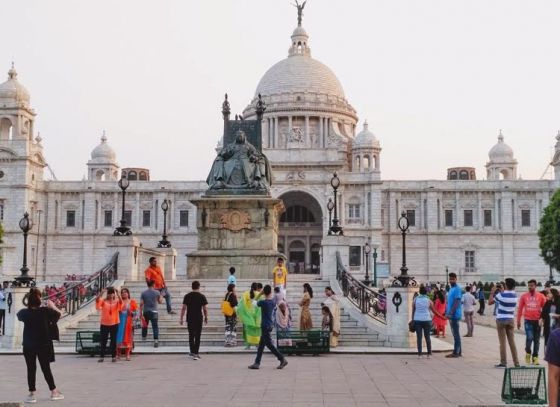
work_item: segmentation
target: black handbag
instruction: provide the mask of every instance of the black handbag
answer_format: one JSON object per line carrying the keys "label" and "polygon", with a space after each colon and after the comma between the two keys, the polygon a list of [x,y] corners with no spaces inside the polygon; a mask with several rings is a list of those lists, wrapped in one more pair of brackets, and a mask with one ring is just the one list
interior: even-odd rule
{"label": "black handbag", "polygon": [[410,322],[409,320],[408,326],[409,332],[415,332],[416,330],[415,326],[415,322],[416,321],[412,320]]}

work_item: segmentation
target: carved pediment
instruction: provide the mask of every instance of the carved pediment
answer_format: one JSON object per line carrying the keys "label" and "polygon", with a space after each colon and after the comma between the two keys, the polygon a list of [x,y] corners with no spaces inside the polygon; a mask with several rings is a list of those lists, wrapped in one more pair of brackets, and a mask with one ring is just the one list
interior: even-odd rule
{"label": "carved pediment", "polygon": [[221,228],[230,230],[234,232],[238,232],[244,229],[251,229],[251,218],[248,212],[236,210],[232,210],[226,212],[220,216],[220,226]]}

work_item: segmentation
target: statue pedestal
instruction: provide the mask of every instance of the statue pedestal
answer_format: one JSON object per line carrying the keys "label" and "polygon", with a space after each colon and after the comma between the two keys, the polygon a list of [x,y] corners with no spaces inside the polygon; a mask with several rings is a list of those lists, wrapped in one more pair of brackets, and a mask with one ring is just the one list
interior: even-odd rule
{"label": "statue pedestal", "polygon": [[196,251],[188,255],[187,268],[187,279],[228,279],[230,266],[236,267],[236,277],[242,279],[271,279],[270,274],[278,257],[284,257],[277,251],[278,237],[278,223],[280,215],[284,212],[284,206],[282,200],[260,195],[228,195],[206,195],[192,201],[197,207],[198,246]]}
{"label": "statue pedestal", "polygon": [[5,335],[0,336],[0,348],[14,349],[22,346],[23,332],[23,322],[19,321],[17,317],[17,312],[25,307],[22,302],[25,295],[29,293],[30,289],[28,288],[16,288],[9,288],[5,294],[7,298],[10,293],[11,295],[12,305],[9,313],[6,308],[4,321],[5,327]]}
{"label": "statue pedestal", "polygon": [[[387,312],[386,316],[387,324],[387,339],[390,347],[408,348],[412,348],[416,347],[416,334],[408,331],[408,323],[412,318],[412,308],[414,295],[418,292],[418,287],[388,287],[386,290],[387,296],[386,300],[387,306]],[[400,296],[401,300],[398,309],[394,304],[392,299],[396,297]]]}
{"label": "statue pedestal", "polygon": [[[113,236],[108,238],[106,244],[108,257],[112,256],[115,252],[119,252],[118,265],[118,278],[122,280],[130,280],[135,281],[139,279],[139,257],[140,242],[136,236],[132,235],[130,236]],[[140,279],[144,279],[141,274]]]}

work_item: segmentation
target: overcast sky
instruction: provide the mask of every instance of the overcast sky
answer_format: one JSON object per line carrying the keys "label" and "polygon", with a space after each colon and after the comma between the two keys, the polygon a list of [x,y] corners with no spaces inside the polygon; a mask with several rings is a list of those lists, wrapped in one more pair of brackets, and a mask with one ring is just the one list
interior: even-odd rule
{"label": "overcast sky", "polygon": [[[7,72],[13,57],[20,80],[31,93],[31,103],[38,114],[35,128],[41,132],[47,160],[59,179],[80,180],[86,173],[86,163],[104,128],[121,166],[149,167],[153,179],[199,180],[207,177],[222,127],[220,110],[224,92],[229,92],[233,113],[241,112],[250,100],[261,77],[270,66],[287,56],[291,33],[297,23],[297,13],[290,0],[224,0],[174,1],[104,0],[88,1],[62,0],[4,1],[0,29],[0,71]],[[355,107],[361,122],[366,118],[382,145],[381,165],[382,179],[443,179],[449,166],[475,166],[479,180],[485,177],[484,164],[501,128],[519,163],[518,172],[524,179],[540,179],[549,161],[560,124],[560,1],[476,0],[308,0],[302,22],[310,37],[312,56],[329,66],[340,80],[350,103]]]}

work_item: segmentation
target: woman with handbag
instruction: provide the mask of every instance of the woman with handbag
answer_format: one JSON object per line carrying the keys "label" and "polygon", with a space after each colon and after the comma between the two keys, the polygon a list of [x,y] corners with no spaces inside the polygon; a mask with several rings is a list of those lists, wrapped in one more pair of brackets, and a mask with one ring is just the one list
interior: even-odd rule
{"label": "woman with handbag", "polygon": [[119,325],[117,331],[117,337],[116,341],[117,345],[117,358],[119,359],[124,350],[127,362],[131,360],[131,354],[134,344],[134,329],[139,317],[138,314],[139,307],[135,300],[130,298],[130,292],[128,288],[121,288],[121,298],[122,304],[120,310],[120,316]]}
{"label": "woman with handbag", "polygon": [[235,291],[235,284],[229,283],[227,288],[227,292],[222,303],[222,312],[225,318],[225,347],[232,347],[237,345],[236,332],[237,315],[235,311],[235,307],[239,304],[237,298]]}
{"label": "woman with handbag", "polygon": [[441,318],[445,319],[445,316],[439,313],[435,308],[432,302],[428,297],[426,287],[421,283],[419,290],[419,295],[414,298],[412,311],[414,328],[415,328],[417,339],[417,343],[418,357],[421,358],[422,354],[422,334],[423,332],[427,348],[427,357],[430,358],[432,354],[430,333],[432,326],[432,317],[430,313],[431,312]]}
{"label": "woman with handbag", "polygon": [[51,400],[61,400],[65,398],[62,394],[56,387],[49,363],[54,362],[54,349],[52,341],[53,337],[57,335],[56,323],[60,316],[61,312],[51,300],[47,300],[46,307],[41,307],[41,293],[39,289],[35,288],[31,288],[27,298],[27,308],[20,310],[17,314],[18,320],[22,321],[24,325],[23,336],[23,354],[26,362],[27,370],[27,377],[29,393],[25,403],[36,403],[37,401],[35,394],[36,390],[36,363],[38,358],[43,374],[51,392]]}

